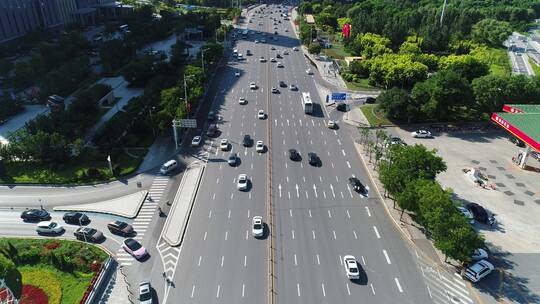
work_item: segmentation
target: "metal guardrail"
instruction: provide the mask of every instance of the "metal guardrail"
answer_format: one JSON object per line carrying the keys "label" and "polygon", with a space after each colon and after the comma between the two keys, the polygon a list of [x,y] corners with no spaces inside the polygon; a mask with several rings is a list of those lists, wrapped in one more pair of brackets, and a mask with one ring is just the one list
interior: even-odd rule
{"label": "metal guardrail", "polygon": [[103,279],[105,275],[108,271],[112,263],[112,258],[109,256],[108,258],[102,266],[99,271],[93,278],[90,285],[85,292],[83,297],[80,302],[80,304],[88,304],[95,303],[95,297],[98,296],[98,291],[103,283]]}

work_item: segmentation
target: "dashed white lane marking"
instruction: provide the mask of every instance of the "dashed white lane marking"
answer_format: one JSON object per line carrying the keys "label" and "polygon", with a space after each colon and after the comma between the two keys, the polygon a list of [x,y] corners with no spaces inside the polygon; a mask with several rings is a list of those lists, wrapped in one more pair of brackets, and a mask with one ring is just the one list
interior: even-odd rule
{"label": "dashed white lane marking", "polygon": [[355,231],[356,230],[353,230],[353,234],[355,239],[358,239],[357,235]]}
{"label": "dashed white lane marking", "polygon": [[403,290],[398,279],[399,278],[394,278],[395,282],[400,293],[403,293]]}
{"label": "dashed white lane marking", "polygon": [[376,226],[373,226],[373,228],[375,232],[377,238],[380,239],[381,238],[377,228]]}
{"label": "dashed white lane marking", "polygon": [[388,264],[391,264],[391,262],[389,258],[388,254],[386,250],[383,250],[383,253],[385,257]]}
{"label": "dashed white lane marking", "polygon": [[299,298],[301,295],[300,290],[300,286],[298,282],[297,285],[297,294]]}
{"label": "dashed white lane marking", "polygon": [[319,254],[316,255],[317,263],[319,265],[320,265],[320,261]]}
{"label": "dashed white lane marking", "polygon": [[322,291],[323,296],[326,297],[325,287],[324,283],[321,283]]}
{"label": "dashed white lane marking", "polygon": [[366,211],[369,217],[371,217],[371,214],[369,209],[366,205],[365,207]]}

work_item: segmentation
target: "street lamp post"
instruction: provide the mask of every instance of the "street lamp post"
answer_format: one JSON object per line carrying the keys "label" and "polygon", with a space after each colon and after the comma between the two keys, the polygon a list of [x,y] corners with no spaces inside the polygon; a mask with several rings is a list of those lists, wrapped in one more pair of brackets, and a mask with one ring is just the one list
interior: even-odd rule
{"label": "street lamp post", "polygon": [[112,176],[114,176],[113,171],[111,159],[110,155],[108,155],[107,159],[110,171]]}

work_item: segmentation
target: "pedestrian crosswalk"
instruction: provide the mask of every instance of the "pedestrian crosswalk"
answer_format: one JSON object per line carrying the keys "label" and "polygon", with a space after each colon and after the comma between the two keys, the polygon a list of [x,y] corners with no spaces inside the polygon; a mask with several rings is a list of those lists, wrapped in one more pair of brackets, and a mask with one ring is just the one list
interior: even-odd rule
{"label": "pedestrian crosswalk", "polygon": [[[143,239],[150,223],[158,208],[163,194],[169,183],[169,177],[165,176],[156,176],[154,179],[147,196],[139,211],[132,224],[136,234],[133,238],[139,241]],[[116,254],[117,260],[121,265],[126,266],[132,265],[134,258],[126,252],[123,248],[119,248]]]}
{"label": "pedestrian crosswalk", "polygon": [[430,296],[436,304],[472,304],[476,303],[472,299],[465,282],[458,273],[450,274],[437,268],[432,266],[428,263],[419,259],[420,268],[427,285],[428,291]]}

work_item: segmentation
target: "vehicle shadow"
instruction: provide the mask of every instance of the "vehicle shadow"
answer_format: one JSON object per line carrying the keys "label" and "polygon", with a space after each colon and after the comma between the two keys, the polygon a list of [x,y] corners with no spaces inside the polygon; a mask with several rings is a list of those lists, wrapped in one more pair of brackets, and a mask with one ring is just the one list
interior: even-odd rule
{"label": "vehicle shadow", "polygon": [[368,277],[366,272],[363,267],[358,267],[359,271],[359,278],[357,279],[351,279],[350,281],[355,284],[360,285],[364,285],[364,286],[368,284]]}

